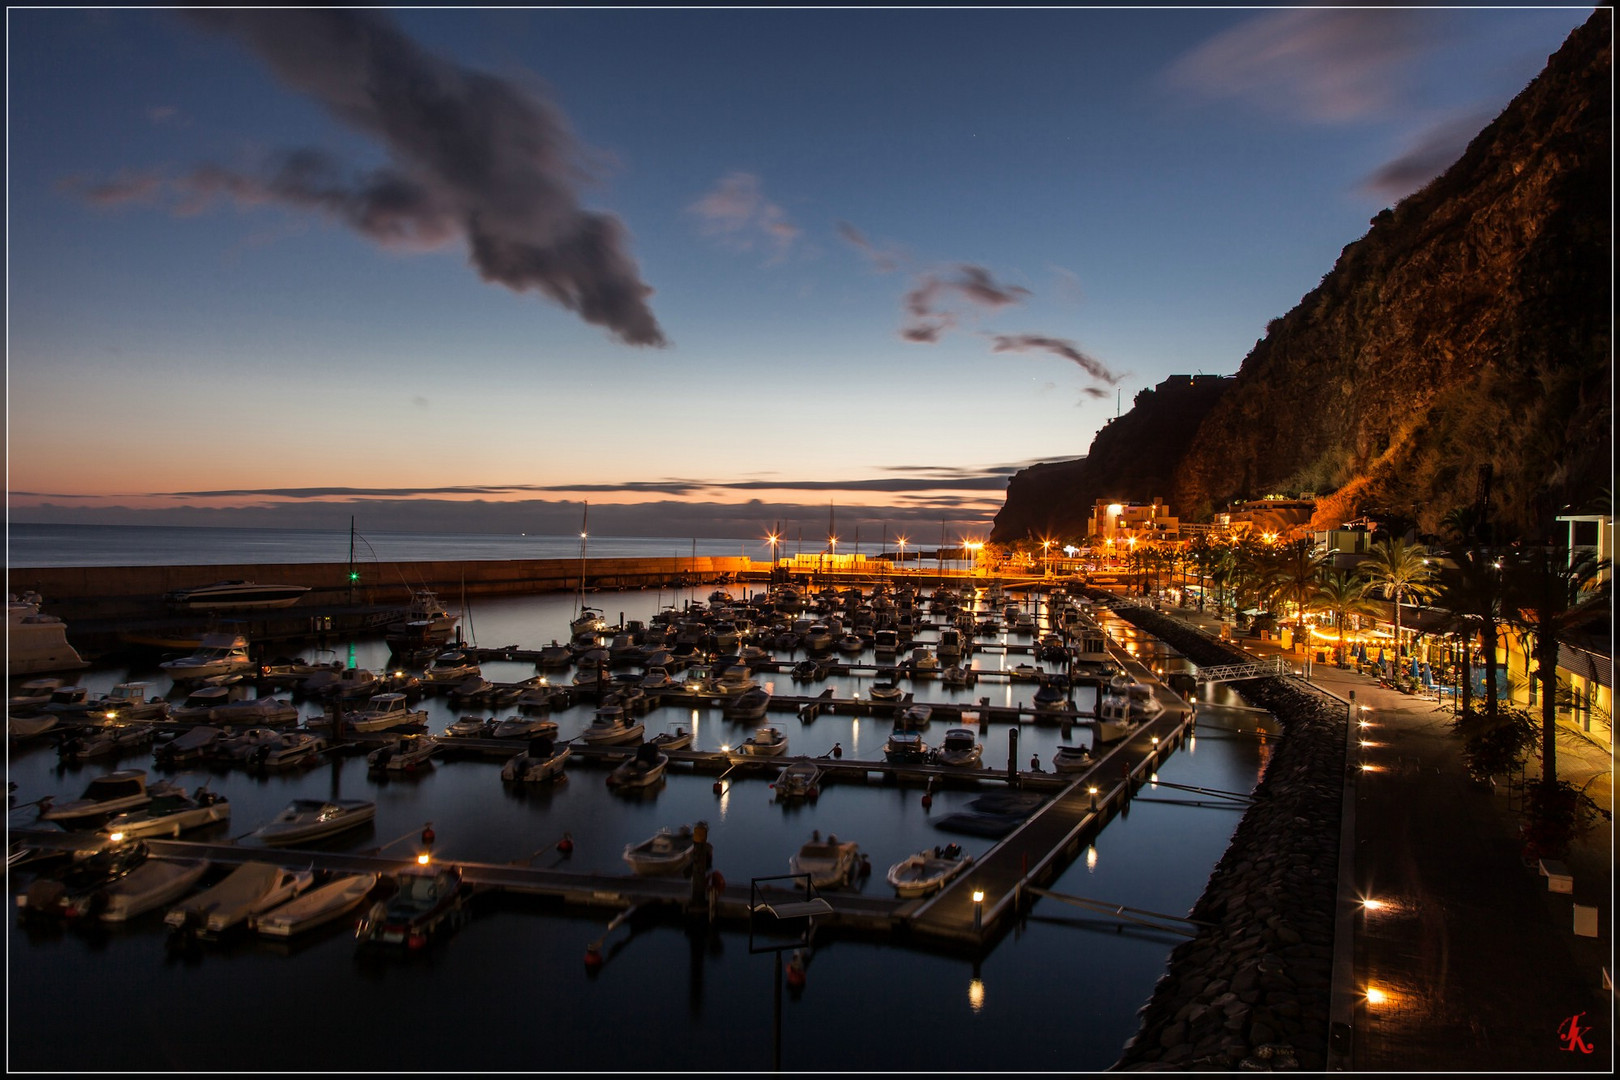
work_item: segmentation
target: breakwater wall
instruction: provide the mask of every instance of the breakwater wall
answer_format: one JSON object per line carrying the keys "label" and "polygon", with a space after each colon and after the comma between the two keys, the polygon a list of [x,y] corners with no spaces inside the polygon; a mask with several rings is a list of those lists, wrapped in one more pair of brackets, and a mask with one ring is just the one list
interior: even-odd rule
{"label": "breakwater wall", "polygon": [[[416,589],[427,588],[451,604],[463,594],[472,597],[532,594],[579,589],[582,566],[581,559],[373,562],[353,565],[359,581],[351,581],[349,563],[303,563],[178,566],[8,567],[8,592],[35,591],[44,598],[45,611],[68,621],[142,616],[161,610],[165,593],[227,580],[307,586],[312,591],[288,611],[348,605],[404,605]],[[740,557],[701,556],[657,558],[588,558],[582,562],[586,589],[645,588],[735,579],[743,575],[769,576],[771,565]]]}
{"label": "breakwater wall", "polygon": [[[1172,952],[1168,968],[1141,1012],[1141,1027],[1126,1047],[1114,1070],[1289,1069],[1320,1071],[1327,1067],[1338,866],[1348,719],[1342,703],[1296,680],[1272,677],[1244,681],[1235,687],[1246,702],[1272,712],[1285,732],[1226,851],[1189,917],[1211,924]],[[1250,658],[1167,616],[1146,609],[1123,608],[1115,614],[1159,638],[1202,666],[1244,662]]]}

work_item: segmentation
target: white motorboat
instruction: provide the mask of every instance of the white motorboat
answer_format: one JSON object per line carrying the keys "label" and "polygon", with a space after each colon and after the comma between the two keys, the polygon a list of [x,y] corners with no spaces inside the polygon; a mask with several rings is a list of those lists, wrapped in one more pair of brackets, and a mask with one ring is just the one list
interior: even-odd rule
{"label": "white motorboat", "polygon": [[192,588],[172,591],[165,596],[166,603],[177,609],[203,611],[244,608],[278,608],[291,606],[311,591],[307,586],[262,584],[240,580],[230,580]]}
{"label": "white motorboat", "polygon": [[947,688],[964,688],[974,685],[977,680],[977,673],[970,665],[953,664],[944,668],[941,672],[941,682]]}
{"label": "white motorboat", "polygon": [[98,727],[74,729],[63,735],[57,747],[58,754],[63,760],[82,761],[100,758],[115,758],[145,747],[154,741],[157,731],[152,725],[113,723]]}
{"label": "white motorboat", "polygon": [[248,926],[263,936],[286,938],[332,922],[355,910],[364,902],[378,882],[380,876],[375,873],[353,873],[335,876],[331,880],[271,909],[249,917]]}
{"label": "white motorboat", "polygon": [[8,736],[20,739],[29,738],[47,733],[58,726],[60,719],[56,714],[42,712],[29,715],[8,715]]}
{"label": "white motorboat", "polygon": [[606,622],[602,612],[598,609],[585,607],[570,622],[570,633],[574,636],[600,633],[606,629]]}
{"label": "white motorboat", "polygon": [[379,691],[380,680],[376,673],[364,668],[349,667],[326,678],[314,675],[306,684],[306,689],[324,699],[350,701],[368,697]]}
{"label": "white motorboat", "polygon": [[645,728],[642,722],[629,723],[622,707],[615,705],[604,705],[597,709],[590,724],[579,736],[584,742],[594,745],[618,745],[642,739]]}
{"label": "white motorboat", "polygon": [[188,794],[181,790],[159,792],[145,806],[115,814],[98,830],[116,840],[161,836],[178,837],[183,831],[230,819],[230,802],[226,797],[200,786],[195,793]]}
{"label": "white motorboat", "polygon": [[1163,706],[1154,695],[1150,685],[1131,681],[1127,676],[1116,676],[1098,699],[1096,711],[1096,743],[1101,744],[1122,740],[1143,723],[1159,715],[1163,710]]}
{"label": "white motorboat", "polygon": [[651,743],[640,746],[632,756],[611,771],[606,780],[607,786],[625,789],[633,789],[649,787],[663,778],[669,762],[669,756]]}
{"label": "white motorboat", "polygon": [[874,701],[891,702],[900,701],[904,695],[904,690],[891,680],[881,680],[873,683],[869,691],[869,695]]}
{"label": "white motorboat", "polygon": [[818,832],[789,859],[789,873],[794,874],[808,874],[813,888],[836,888],[850,884],[861,872],[863,861],[856,842],[841,842],[832,833],[823,841]]}
{"label": "white motorboat", "polygon": [[807,797],[813,798],[819,795],[819,785],[822,775],[822,769],[811,761],[800,760],[783,767],[773,786],[776,800],[788,800]]}
{"label": "white motorboat", "polygon": [[350,799],[300,799],[294,800],[271,821],[251,834],[267,845],[282,846],[320,839],[358,827],[375,819],[376,805],[375,801]]}
{"label": "white motorboat", "polygon": [[531,739],[536,737],[557,738],[559,727],[557,722],[548,718],[518,715],[514,714],[494,723],[489,732],[489,737],[504,739]]}
{"label": "white motorboat", "polygon": [[640,842],[626,845],[622,857],[636,875],[646,876],[678,874],[691,865],[695,847],[695,839],[691,826],[683,825],[677,829],[661,828],[652,836]]}
{"label": "white motorboat", "polygon": [[723,707],[723,714],[728,720],[746,722],[761,720],[768,710],[772,694],[762,687],[753,686],[727,701]]}
{"label": "white motorboat", "polygon": [[249,641],[240,634],[213,633],[205,635],[197,651],[187,656],[163,662],[159,666],[176,683],[199,680],[213,676],[251,671],[256,665],[249,655]]}
{"label": "white motorboat", "polygon": [[782,730],[773,726],[765,726],[759,728],[741,743],[732,753],[734,757],[778,757],[787,754],[788,738]]}
{"label": "white motorboat", "polygon": [[450,613],[431,590],[421,589],[413,592],[411,600],[403,618],[389,624],[385,629],[385,641],[396,651],[443,645],[453,633],[459,617]]}
{"label": "white motorboat", "polygon": [[893,764],[926,764],[930,759],[931,751],[918,732],[896,728],[888,737],[883,748],[885,760]]}
{"label": "white motorboat", "polygon": [[410,734],[395,737],[394,741],[367,754],[367,767],[388,772],[413,772],[423,770],[431,766],[431,760],[441,745],[434,736],[423,734]]}
{"label": "white motorboat", "polygon": [[407,696],[401,693],[386,693],[372,696],[364,708],[345,712],[342,717],[344,725],[348,730],[361,733],[382,731],[406,725],[424,724],[428,716],[427,710],[411,710]]}
{"label": "white motorboat", "polygon": [[941,630],[936,652],[939,659],[950,662],[958,661],[963,655],[963,640],[960,630],[954,627],[946,627]]}
{"label": "white motorboat", "polygon": [[440,689],[450,689],[458,687],[473,678],[482,678],[481,665],[455,649],[436,656],[422,674],[421,678],[424,685]]}
{"label": "white motorboat", "polygon": [[85,826],[104,816],[147,805],[155,794],[182,790],[171,781],[159,780],[148,787],[146,770],[129,769],[112,772],[91,780],[79,799],[57,805],[51,803],[49,797],[41,802],[40,819],[56,822],[69,829]]}
{"label": "white motorboat", "polygon": [[638,685],[644,692],[653,693],[666,691],[672,688],[673,683],[666,668],[662,666],[653,666],[646,669]]}
{"label": "white motorboat", "polygon": [[935,753],[935,760],[939,765],[964,768],[979,768],[982,763],[982,744],[978,743],[974,732],[967,728],[958,727],[947,730],[942,742]]}
{"label": "white motorboat", "polygon": [[280,904],[306,890],[313,883],[314,873],[310,869],[292,870],[266,863],[250,862],[239,866],[221,882],[171,907],[165,915],[165,925],[178,930],[193,930],[220,933]]}
{"label": "white motorboat", "polygon": [[451,723],[444,729],[443,737],[450,739],[481,738],[490,737],[496,722],[494,718],[475,715],[466,715]]}
{"label": "white motorboat", "polygon": [[528,748],[507,761],[501,771],[502,781],[529,782],[540,782],[554,779],[563,775],[566,763],[571,755],[571,747],[565,744],[558,747],[549,737],[540,736],[531,740]]}
{"label": "white motorboat", "polygon": [[915,646],[909,661],[910,668],[913,673],[929,674],[937,671],[940,666],[940,657],[923,646]]}
{"label": "white motorboat", "polygon": [[890,867],[886,878],[900,898],[913,898],[926,896],[936,892],[962,872],[973,862],[973,857],[962,850],[959,845],[953,843],[914,854]]}
{"label": "white motorboat", "polygon": [[36,593],[29,592],[8,598],[8,617],[6,637],[6,671],[11,676],[83,669],[89,665],[68,641],[66,624],[60,618],[40,613],[41,597]]}
{"label": "white motorboat", "polygon": [[1089,748],[1069,745],[1061,745],[1053,752],[1052,761],[1055,771],[1066,773],[1085,772],[1095,763],[1095,758]]}
{"label": "white motorboat", "polygon": [[204,858],[174,859],[156,857],[148,859],[125,876],[103,889],[93,904],[99,911],[99,919],[108,922],[123,922],[173,901],[184,895],[201,879],[211,864]]}
{"label": "white motorboat", "polygon": [[252,728],[236,736],[221,739],[216,745],[215,756],[229,763],[247,767],[267,769],[312,764],[328,746],[326,738],[311,732],[295,730],[283,731],[267,728]]}
{"label": "white motorboat", "polygon": [[901,710],[898,720],[898,726],[905,729],[920,729],[929,725],[932,714],[932,706],[926,703],[914,703]]}
{"label": "white motorboat", "polygon": [[694,733],[677,723],[671,731],[660,733],[649,740],[650,744],[662,750],[670,750],[689,749],[694,741]]}
{"label": "white motorboat", "polygon": [[116,685],[106,694],[91,702],[90,716],[98,721],[115,722],[123,721],[158,722],[166,718],[170,711],[170,703],[160,695],[148,695],[149,684],[142,682],[128,682]]}
{"label": "white motorboat", "polygon": [[290,700],[271,698],[254,698],[232,701],[212,707],[206,719],[221,725],[273,725],[296,724],[300,716],[298,708]]}
{"label": "white motorboat", "polygon": [[16,691],[8,699],[8,710],[28,710],[45,704],[50,701],[53,693],[63,685],[63,680],[55,677],[44,677],[24,681],[17,686]]}
{"label": "white motorboat", "polygon": [[225,733],[219,728],[207,725],[199,725],[183,732],[168,741],[160,743],[154,748],[154,761],[159,767],[168,768],[187,762],[201,760],[215,755],[217,745]]}

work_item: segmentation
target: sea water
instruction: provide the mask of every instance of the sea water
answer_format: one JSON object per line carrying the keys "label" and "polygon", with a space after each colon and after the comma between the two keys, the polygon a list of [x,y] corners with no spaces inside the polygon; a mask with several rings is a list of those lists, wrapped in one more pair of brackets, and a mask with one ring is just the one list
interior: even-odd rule
{"label": "sea water", "polygon": [[[8,937],[9,1065],[16,1070],[713,1071],[770,1069],[773,1057],[775,958],[751,953],[745,927],[698,933],[667,922],[632,920],[609,933],[610,911],[570,911],[519,895],[478,899],[470,923],[420,956],[381,956],[357,951],[349,925],[332,926],[288,945],[246,935],[177,947],[155,911],[121,928],[14,921]],[[320,845],[334,850],[409,850],[430,821],[441,857],[623,873],[622,849],[664,826],[708,822],[717,867],[731,884],[786,873],[789,858],[814,830],[859,842],[873,869],[858,891],[888,896],[885,869],[914,851],[954,840],[979,855],[995,841],[941,832],[932,824],[979,794],[947,787],[925,809],[920,785],[829,783],[815,803],[777,804],[766,773],[730,780],[717,795],[711,774],[676,772],[639,797],[607,789],[605,769],[576,763],[557,786],[504,785],[494,760],[440,760],[421,778],[371,778],[362,757],[338,757],[306,771],[266,775],[194,768],[179,777],[229,796],[233,817],[198,839],[243,838],[297,796],[365,798],[378,802],[374,824]],[[780,1056],[788,1071],[1093,1071],[1115,1062],[1179,937],[1043,898],[983,957],[828,933],[818,941],[802,992],[783,991]],[[1188,912],[1240,819],[1235,810],[1192,805],[1173,790],[1148,786],[1049,887],[1053,892],[1170,914]],[[1214,704],[1201,710],[1197,734],[1167,758],[1156,775],[1164,782],[1246,792],[1259,778],[1276,735],[1267,717]],[[480,645],[536,648],[566,635],[575,597],[553,596],[493,599],[470,608],[462,632]],[[75,798],[91,778],[116,767],[154,768],[149,754],[62,768],[49,742],[12,746],[8,770],[18,807],[44,795]],[[844,759],[880,759],[888,720],[825,713],[811,722],[772,712],[796,756],[842,749]],[[679,722],[695,729],[700,750],[734,744],[752,729],[686,702],[647,713],[648,735]],[[1020,704],[1034,685],[985,680],[965,691],[920,681],[910,686],[918,700]],[[653,590],[592,595],[610,619],[643,619],[693,596]],[[389,657],[380,639],[313,645],[303,656],[381,670]],[[1087,734],[1028,724],[1016,729],[1019,766]],[[786,672],[755,677],[778,693],[865,693],[870,674],[793,685]],[[169,689],[155,662],[84,672],[93,694],[129,680]],[[1167,671],[1185,663],[1125,623],[1109,621],[1106,628],[1142,659]],[[982,730],[986,766],[1006,767],[1014,728],[1001,723]],[[484,677],[507,683],[536,673],[528,663],[486,662]],[[590,705],[554,713],[565,740],[590,723]],[[434,733],[460,715],[446,697],[424,699]],[[980,669],[1013,666],[1021,657],[984,651],[973,658]],[[583,962],[587,946],[600,941],[606,963],[593,973]],[[576,846],[566,861],[552,847],[567,832]],[[12,827],[32,824],[34,811],[16,808]],[[935,744],[947,726],[935,721],[923,736]]]}

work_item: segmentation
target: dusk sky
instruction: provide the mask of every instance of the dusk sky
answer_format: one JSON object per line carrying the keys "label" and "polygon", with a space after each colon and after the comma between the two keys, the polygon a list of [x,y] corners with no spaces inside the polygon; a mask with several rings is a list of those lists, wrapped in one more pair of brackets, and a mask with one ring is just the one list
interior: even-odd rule
{"label": "dusk sky", "polygon": [[1591,6],[1462,9],[636,10],[8,10],[8,500],[10,520],[321,526],[357,513],[375,530],[569,532],[589,499],[592,518],[631,535],[751,536],[781,520],[856,522],[871,531],[987,528],[1014,470],[1080,455],[1120,403],[1173,373],[1233,373],[1267,326],[1314,287],[1377,212],[1432,179],[1532,80]]}

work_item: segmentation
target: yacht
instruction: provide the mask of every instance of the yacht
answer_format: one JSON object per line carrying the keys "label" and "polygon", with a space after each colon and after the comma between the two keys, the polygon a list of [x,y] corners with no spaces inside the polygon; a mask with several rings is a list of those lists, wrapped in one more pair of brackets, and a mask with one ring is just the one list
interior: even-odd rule
{"label": "yacht", "polygon": [[248,654],[249,641],[241,634],[213,633],[204,636],[198,651],[188,656],[164,662],[159,665],[175,682],[196,681],[215,676],[250,671],[256,666]]}
{"label": "yacht", "polygon": [[165,600],[172,607],[187,610],[213,610],[233,608],[278,608],[291,606],[310,592],[310,587],[294,585],[264,585],[242,580],[230,580],[193,588],[177,590],[166,594]]}
{"label": "yacht", "polygon": [[66,624],[59,618],[43,614],[39,610],[41,599],[36,593],[26,593],[19,597],[13,596],[8,601],[8,621],[6,637],[6,667],[9,676],[81,669],[90,666],[66,639]]}

